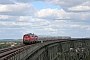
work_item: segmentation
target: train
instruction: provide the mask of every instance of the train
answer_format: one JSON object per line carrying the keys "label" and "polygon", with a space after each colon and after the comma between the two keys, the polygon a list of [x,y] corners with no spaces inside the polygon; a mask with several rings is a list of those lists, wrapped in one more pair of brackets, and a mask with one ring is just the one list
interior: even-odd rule
{"label": "train", "polygon": [[72,38],[68,36],[37,36],[36,34],[32,33],[27,33],[29,34],[24,34],[23,37],[23,44],[31,44],[38,43],[43,41],[47,41],[58,40],[70,40]]}

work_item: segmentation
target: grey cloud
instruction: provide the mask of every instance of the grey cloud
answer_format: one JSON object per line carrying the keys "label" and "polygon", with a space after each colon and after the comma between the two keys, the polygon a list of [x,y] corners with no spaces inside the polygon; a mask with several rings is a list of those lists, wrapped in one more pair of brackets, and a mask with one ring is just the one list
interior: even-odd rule
{"label": "grey cloud", "polygon": [[13,0],[0,0],[0,4],[14,4]]}
{"label": "grey cloud", "polygon": [[20,16],[12,16],[4,15],[0,15],[0,21],[5,22],[3,21],[9,22],[18,21],[19,17]]}
{"label": "grey cloud", "polygon": [[86,12],[90,13],[90,10],[71,10],[65,9],[66,12],[70,12],[79,13]]}
{"label": "grey cloud", "polygon": [[46,1],[44,0],[16,0],[14,1],[26,3],[28,2],[39,1]]}
{"label": "grey cloud", "polygon": [[[80,7],[79,9],[77,8],[72,8],[74,9],[72,10],[67,9],[73,7],[78,6],[90,6],[90,1],[88,0],[51,0],[47,1],[48,4],[52,4],[57,5],[61,7],[67,12],[76,12],[74,13],[81,12],[90,12],[90,10],[86,9],[87,10],[84,9],[80,10],[79,11]],[[77,10],[75,9],[78,9],[78,10]],[[85,7],[83,7],[83,8],[84,8]]]}
{"label": "grey cloud", "polygon": [[2,8],[0,11],[0,15],[6,15],[19,16],[32,15],[36,10],[33,5],[27,4],[12,4],[8,5],[1,5],[0,8]]}
{"label": "grey cloud", "polygon": [[37,18],[48,20],[57,20],[54,18],[58,18],[58,16],[52,15],[48,15],[50,16],[38,17]]}
{"label": "grey cloud", "polygon": [[80,5],[84,3],[85,2],[90,1],[88,0],[50,0],[47,2],[51,4],[60,5],[62,7],[70,7]]}

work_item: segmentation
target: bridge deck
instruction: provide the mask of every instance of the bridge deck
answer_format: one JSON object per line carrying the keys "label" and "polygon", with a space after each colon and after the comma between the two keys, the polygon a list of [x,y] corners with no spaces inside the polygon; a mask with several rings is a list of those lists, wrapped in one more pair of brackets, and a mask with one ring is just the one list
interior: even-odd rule
{"label": "bridge deck", "polygon": [[81,60],[79,59],[83,60],[82,59],[90,60],[90,58],[87,58],[85,58],[89,56],[90,56],[90,39],[74,39],[70,40],[58,40],[45,42],[31,45],[32,46],[26,46],[27,48],[20,49],[12,53],[6,57],[8,60],[10,59],[13,60]]}

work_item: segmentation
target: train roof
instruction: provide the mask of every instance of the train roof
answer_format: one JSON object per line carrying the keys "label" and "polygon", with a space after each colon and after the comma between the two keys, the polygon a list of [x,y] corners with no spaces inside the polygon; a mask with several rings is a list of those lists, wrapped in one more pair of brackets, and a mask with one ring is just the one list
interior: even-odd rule
{"label": "train roof", "polygon": [[24,35],[33,35],[38,36],[33,33],[29,33]]}

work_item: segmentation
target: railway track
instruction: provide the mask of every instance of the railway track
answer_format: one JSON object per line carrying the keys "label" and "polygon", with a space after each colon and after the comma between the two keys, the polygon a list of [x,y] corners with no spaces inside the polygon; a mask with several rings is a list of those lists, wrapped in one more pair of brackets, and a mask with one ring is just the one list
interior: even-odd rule
{"label": "railway track", "polygon": [[12,47],[1,50],[0,51],[0,60],[10,60],[8,59],[6,58],[12,55],[17,54],[19,52],[24,51],[22,50],[27,49],[32,45],[19,45],[21,46]]}
{"label": "railway track", "polygon": [[25,50],[27,50],[27,49],[38,45],[39,44],[41,43],[37,43],[35,44],[28,45],[22,44],[24,45],[16,46],[12,47],[3,49],[0,50],[0,60],[13,60],[8,58],[11,58],[9,57],[15,56],[15,55],[20,53]]}
{"label": "railway track", "polygon": [[14,49],[24,46],[25,45],[19,45],[21,46],[16,46],[3,49],[0,50],[0,54],[11,50]]}

